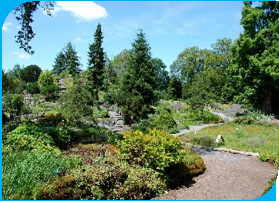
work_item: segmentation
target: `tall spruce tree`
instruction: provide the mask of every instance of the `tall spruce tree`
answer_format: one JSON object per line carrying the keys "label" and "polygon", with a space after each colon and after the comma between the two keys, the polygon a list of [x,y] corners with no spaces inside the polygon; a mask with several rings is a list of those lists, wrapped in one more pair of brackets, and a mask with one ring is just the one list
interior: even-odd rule
{"label": "tall spruce tree", "polygon": [[54,62],[53,69],[54,74],[58,75],[59,74],[63,72],[67,69],[66,62],[66,58],[64,53],[63,50],[59,52],[56,57]]}
{"label": "tall spruce tree", "polygon": [[74,77],[81,71],[80,68],[81,65],[79,61],[79,58],[76,51],[73,46],[71,42],[70,42],[66,44],[65,54],[66,66],[68,73]]}
{"label": "tall spruce tree", "polygon": [[136,122],[141,118],[145,118],[151,111],[151,106],[155,101],[154,88],[155,90],[155,72],[156,70],[154,65],[152,65],[152,61],[150,49],[149,45],[145,37],[145,34],[140,30],[135,41],[132,44],[131,56],[130,56],[126,72],[125,72],[120,91],[119,97],[117,101],[119,106],[121,106],[123,115],[124,123],[129,124]]}
{"label": "tall spruce tree", "polygon": [[94,43],[90,44],[89,48],[88,57],[89,57],[88,64],[89,65],[88,70],[88,74],[87,74],[89,90],[92,96],[95,100],[98,100],[98,92],[103,88],[105,75],[105,55],[104,51],[102,47],[102,43],[103,37],[101,28],[101,24],[99,23],[95,32],[94,37]]}

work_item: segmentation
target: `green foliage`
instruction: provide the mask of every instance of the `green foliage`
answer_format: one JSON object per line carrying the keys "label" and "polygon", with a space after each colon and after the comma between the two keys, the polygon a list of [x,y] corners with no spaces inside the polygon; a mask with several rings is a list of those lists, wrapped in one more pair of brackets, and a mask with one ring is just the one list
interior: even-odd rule
{"label": "green foliage", "polygon": [[6,94],[3,98],[3,108],[4,108],[10,113],[12,117],[15,115],[20,115],[23,109],[24,104],[23,99],[23,95],[19,94]]}
{"label": "green foliage", "polygon": [[108,81],[108,83],[114,85],[118,85],[122,82],[123,76],[127,69],[128,64],[132,53],[131,50],[127,50],[125,49],[113,58],[107,66],[106,72]]}
{"label": "green foliage", "polygon": [[35,152],[42,152],[55,151],[55,147],[50,146],[54,144],[54,142],[52,138],[45,131],[38,127],[34,125],[28,124],[23,124],[19,126],[14,130],[7,135],[7,138],[5,142],[5,145],[9,147],[9,149],[19,151],[28,150],[32,150]]}
{"label": "green foliage", "polygon": [[171,113],[164,111],[157,115],[156,114],[154,118],[154,122],[155,128],[156,128],[160,130],[164,130],[171,133],[175,133],[176,130],[177,132],[177,124],[174,119]]}
{"label": "green foliage", "polygon": [[121,94],[119,96],[117,100],[118,103],[121,107],[122,105],[121,110],[124,123],[125,124],[131,124],[139,121],[140,117],[146,117],[150,110],[149,106],[145,104],[143,98],[140,96],[135,96],[131,93],[127,93],[125,96]]}
{"label": "green foliage", "polygon": [[182,96],[182,83],[177,77],[172,75],[171,77],[170,75],[169,85],[168,92],[171,98],[176,99],[176,100],[181,98]]}
{"label": "green foliage", "polygon": [[201,111],[203,112],[193,110],[192,113],[192,120],[193,120],[197,122],[201,122],[206,124],[211,123],[223,123],[224,121],[224,119],[223,118],[218,116],[218,115],[213,114],[209,111],[207,110]]}
{"label": "green foliage", "polygon": [[180,140],[163,131],[158,130],[154,129],[149,131],[145,134],[140,131],[133,131],[127,132],[123,134],[124,139],[118,142],[117,146],[121,157],[129,162],[129,164],[135,164],[146,167],[151,168],[159,172],[164,173],[165,168],[180,161],[179,150],[183,148]]}
{"label": "green foliage", "polygon": [[38,83],[36,82],[31,82],[27,84],[26,87],[27,92],[31,94],[39,94],[40,93],[40,89]]}
{"label": "green foliage", "polygon": [[192,143],[195,144],[208,147],[213,147],[217,144],[215,142],[215,138],[210,136],[205,136],[203,137],[195,137],[192,139]]}
{"label": "green foliage", "polygon": [[171,70],[171,74],[176,76],[178,79],[180,81],[189,83],[193,79],[195,74],[204,70],[206,63],[206,58],[210,55],[210,51],[205,49],[205,50],[200,49],[197,47],[189,47],[191,48],[186,48],[183,52],[178,55],[178,57],[173,63],[170,68]]}
{"label": "green foliage", "polygon": [[168,187],[177,187],[177,186],[185,184],[185,181],[204,172],[205,170],[205,166],[204,162],[199,154],[193,152],[187,149],[180,150],[180,152],[182,159],[182,161],[167,168],[166,167],[165,173],[167,176],[167,183]]}
{"label": "green foliage", "polygon": [[10,121],[4,124],[3,122],[2,129],[2,142],[4,142],[6,140],[8,133],[12,131],[17,128],[20,123],[19,121]]}
{"label": "green foliage", "polygon": [[47,97],[52,99],[52,98],[56,97],[58,92],[60,88],[59,87],[55,81],[53,76],[53,72],[51,71],[43,71],[40,75],[38,82],[40,87],[40,90],[42,94],[47,96]]}
{"label": "green foliage", "polygon": [[59,52],[56,57],[54,63],[53,67],[53,71],[55,75],[59,75],[61,73],[65,72],[67,70],[66,61],[66,57],[64,51],[65,50],[63,50]]}
{"label": "green foliage", "polygon": [[234,123],[239,124],[251,124],[255,123],[255,119],[251,117],[241,116],[240,117],[236,117],[233,121]]}
{"label": "green foliage", "polygon": [[247,103],[251,104],[255,107],[261,109],[265,114],[269,114],[273,112],[278,112],[279,92],[278,83],[279,77],[278,64],[279,60],[277,56],[279,53],[279,47],[278,43],[279,33],[278,29],[279,21],[279,11],[278,13],[279,4],[275,2],[262,2],[258,3],[248,2],[244,2],[244,6],[242,10],[242,16],[241,23],[244,29],[244,31],[237,40],[232,49],[233,57],[233,63],[228,70],[228,76],[227,87],[230,94],[232,94],[234,101],[241,103]]}
{"label": "green foliage", "polygon": [[89,48],[88,57],[89,55],[88,66],[89,64],[87,76],[89,86],[89,90],[94,100],[98,100],[98,92],[103,88],[105,76],[105,55],[104,51],[102,47],[102,43],[103,37],[101,28],[101,24],[99,23],[95,32],[94,37],[94,43],[90,44]]}
{"label": "green foliage", "polygon": [[7,74],[8,78],[13,79],[20,79],[21,70],[22,70],[19,64],[16,64],[11,71],[10,69]]}
{"label": "green foliage", "polygon": [[81,71],[79,67],[81,66],[80,61],[79,63],[79,58],[76,51],[73,46],[71,42],[68,42],[66,45],[64,55],[65,53],[65,58],[66,68],[69,74],[73,76],[74,77]]}
{"label": "green foliage", "polygon": [[27,83],[30,82],[37,82],[40,75],[42,71],[40,67],[36,65],[30,65],[24,68],[20,71],[20,78]]}
{"label": "green foliage", "polygon": [[93,166],[83,166],[71,172],[71,176],[62,177],[60,180],[42,188],[40,199],[122,199],[126,200],[137,199],[148,199],[163,193],[166,188],[165,184],[159,179],[157,173],[150,169],[143,168],[136,166],[133,167],[129,166],[127,162],[122,161],[117,158],[105,157],[107,158],[97,158],[91,162],[93,162]]}
{"label": "green foliage", "polygon": [[11,81],[8,77],[6,73],[2,70],[2,92],[5,93],[8,91],[11,86]]}
{"label": "green foliage", "polygon": [[202,72],[198,73],[194,76],[189,84],[185,85],[184,84],[183,93],[183,98],[186,98],[189,105],[194,109],[198,110],[203,111],[206,106],[212,102],[215,98],[215,94],[212,88],[211,89],[212,84],[211,81],[207,75],[207,74],[206,70]]}
{"label": "green foliage", "polygon": [[155,101],[154,88],[155,90],[155,66],[152,65],[151,58],[151,54],[149,45],[146,40],[144,33],[140,30],[138,34],[136,39],[132,45],[131,55],[129,59],[128,66],[123,78],[120,89],[119,95],[117,99],[117,103],[121,108],[125,124],[130,124],[136,122],[141,118],[146,118],[151,111],[150,107]]}
{"label": "green foliage", "polygon": [[96,119],[101,118],[105,118],[109,117],[108,110],[103,107],[99,107],[98,109],[98,107],[94,107],[93,112]]}
{"label": "green foliage", "polygon": [[63,174],[64,174],[74,167],[76,167],[79,161],[74,158],[66,158],[60,155],[55,154],[51,152],[38,153],[25,151],[21,152],[16,152],[11,151],[3,153],[2,166],[2,189],[2,193],[3,199],[9,199],[16,200],[23,199],[27,200],[32,199],[38,199],[38,195],[41,186],[53,181],[58,178],[58,174],[54,171],[58,171]]}
{"label": "green foliage", "polygon": [[154,65],[155,71],[155,88],[157,96],[157,99],[161,99],[166,98],[162,95],[166,95],[169,83],[169,80],[168,71],[166,71],[166,66],[161,59],[156,58],[151,60],[153,67]]}
{"label": "green foliage", "polygon": [[91,105],[92,101],[92,97],[90,93],[86,88],[84,84],[80,79],[76,79],[74,84],[69,88],[67,90],[60,98],[59,100],[63,116],[70,122],[74,124],[78,123],[81,119],[87,116],[93,117],[93,108]]}
{"label": "green foliage", "polygon": [[23,50],[31,55],[35,53],[30,45],[30,41],[35,37],[35,33],[33,31],[31,24],[34,20],[33,19],[33,13],[41,6],[46,12],[49,16],[51,16],[51,12],[49,11],[53,10],[54,6],[52,1],[41,3],[43,2],[35,1],[32,2],[27,2],[20,5],[13,9],[15,15],[17,13],[16,20],[19,21],[20,26],[20,30],[18,32],[16,36],[16,42],[19,43],[19,47],[23,49],[25,49]]}
{"label": "green foliage", "polygon": [[52,111],[48,111],[45,113],[42,121],[44,121],[40,123],[43,124],[45,124],[49,126],[58,126],[60,124],[65,124],[66,122],[65,118],[63,117],[62,113],[61,113],[57,111],[51,110]]}

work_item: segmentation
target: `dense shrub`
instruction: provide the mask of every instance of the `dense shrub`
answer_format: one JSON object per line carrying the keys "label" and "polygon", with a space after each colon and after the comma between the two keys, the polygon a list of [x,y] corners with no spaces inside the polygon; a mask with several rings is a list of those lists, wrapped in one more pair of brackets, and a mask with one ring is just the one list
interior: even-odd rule
{"label": "dense shrub", "polygon": [[93,100],[91,95],[84,85],[83,81],[81,79],[79,80],[75,80],[74,84],[70,87],[67,90],[64,94],[60,97],[59,102],[61,106],[61,110],[64,116],[71,124],[76,126],[81,120],[83,118],[88,117],[92,117],[93,115],[93,111],[92,102]]}
{"label": "dense shrub", "polygon": [[95,158],[93,166],[82,166],[82,167],[72,171],[70,175],[62,178],[58,181],[50,185],[41,188],[41,194],[40,199],[124,199],[128,200],[133,199],[148,199],[163,193],[166,187],[164,183],[159,179],[157,174],[154,170],[143,168],[137,166],[133,167],[129,166],[127,162],[114,158],[108,157],[106,158]]}
{"label": "dense shrub", "polygon": [[223,118],[218,116],[218,115],[213,114],[209,111],[208,110],[204,110],[203,112],[196,111],[192,111],[191,114],[193,120],[198,121],[199,121],[206,124],[211,123],[220,123],[224,122],[224,119]]}
{"label": "dense shrub", "polygon": [[153,129],[154,130],[149,130],[149,132],[145,134],[139,131],[127,132],[123,134],[123,141],[118,141],[117,145],[121,158],[129,162],[129,164],[139,165],[143,167],[151,168],[158,172],[160,177],[165,181],[168,187],[176,187],[181,184],[182,184],[188,179],[204,171],[205,167],[204,163],[202,159],[199,155],[192,152],[188,150],[183,150],[180,140],[174,137],[169,134],[159,130]]}
{"label": "dense shrub", "polygon": [[19,121],[11,121],[9,122],[8,122],[2,125],[2,141],[3,143],[6,139],[7,138],[7,134],[17,128],[20,123]]}
{"label": "dense shrub", "polygon": [[55,98],[57,96],[58,92],[60,89],[56,82],[55,81],[53,76],[53,72],[51,71],[43,71],[40,75],[38,81],[41,93],[46,96],[50,99]]}
{"label": "dense shrub", "polygon": [[162,130],[164,130],[171,133],[175,133],[177,130],[177,124],[174,119],[171,113],[164,111],[154,117],[154,122],[155,128]]}
{"label": "dense shrub", "polygon": [[108,110],[107,110],[103,107],[98,107],[100,108],[95,107],[93,111],[93,113],[96,119],[100,118],[104,118],[109,117]]}
{"label": "dense shrub", "polygon": [[8,114],[5,114],[2,110],[2,125],[7,124],[5,123],[9,122],[10,118],[6,115]]}
{"label": "dense shrub", "polygon": [[31,94],[39,94],[40,93],[40,89],[38,83],[36,82],[29,82],[31,83],[27,83],[26,88],[27,92]]}
{"label": "dense shrub", "polygon": [[154,129],[150,130],[145,134],[140,131],[133,131],[127,132],[123,134],[123,140],[118,142],[117,145],[121,157],[126,160],[131,164],[135,164],[146,167],[151,168],[159,172],[163,173],[165,168],[173,164],[180,162],[181,158],[179,152],[182,148],[182,144],[181,144],[180,140],[163,131],[158,130]]}
{"label": "dense shrub", "polygon": [[20,77],[23,81],[28,82],[37,82],[42,71],[37,65],[30,65],[26,67],[22,69],[21,69],[20,73]]}
{"label": "dense shrub", "polygon": [[66,123],[66,120],[60,112],[52,110],[53,111],[48,111],[46,112],[41,120],[42,122],[40,123],[52,126],[57,126],[62,124],[62,125]]}
{"label": "dense shrub", "polygon": [[43,130],[53,139],[54,145],[62,149],[65,148],[73,142],[72,137],[73,131],[65,127],[43,127],[42,130]]}
{"label": "dense shrub", "polygon": [[23,199],[37,199],[38,192],[41,186],[53,181],[59,177],[57,175],[64,174],[74,167],[81,161],[73,157],[69,158],[66,158],[60,155],[55,154],[51,152],[38,153],[26,151],[22,152],[17,152],[9,151],[3,153],[2,168],[2,193],[3,199],[16,199],[14,200]]}
{"label": "dense shrub", "polygon": [[19,115],[21,112],[23,108],[24,104],[23,100],[24,100],[22,95],[20,94],[8,94],[3,97],[3,108],[5,108],[8,112],[12,114],[12,116],[15,115]]}
{"label": "dense shrub", "polygon": [[58,93],[60,89],[57,85],[53,84],[55,85],[41,86],[40,88],[41,94],[45,95],[47,99],[52,99],[58,96]]}
{"label": "dense shrub", "polygon": [[59,151],[53,147],[54,143],[53,139],[44,131],[38,127],[34,125],[28,124],[22,124],[8,134],[5,143],[6,147],[7,145],[11,150],[20,151],[27,150],[31,150],[37,152],[42,152],[55,151]]}
{"label": "dense shrub", "polygon": [[251,124],[256,122],[257,121],[253,118],[252,117],[240,116],[241,117],[236,117],[233,121],[234,123],[239,124]]}
{"label": "dense shrub", "polygon": [[180,152],[182,159],[183,160],[179,163],[172,165],[165,170],[165,175],[167,175],[167,183],[169,187],[175,187],[179,185],[184,184],[187,180],[204,172],[205,168],[205,166],[204,162],[199,154],[193,152],[187,149],[184,149],[180,151]]}

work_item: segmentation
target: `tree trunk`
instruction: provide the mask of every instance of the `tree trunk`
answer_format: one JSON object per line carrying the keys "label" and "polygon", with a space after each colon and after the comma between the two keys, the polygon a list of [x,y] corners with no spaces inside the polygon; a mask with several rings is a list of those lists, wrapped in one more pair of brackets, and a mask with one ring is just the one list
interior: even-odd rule
{"label": "tree trunk", "polygon": [[267,89],[265,92],[265,94],[262,107],[262,112],[267,115],[267,114],[271,114],[272,112],[272,98],[271,96],[272,94],[270,89]]}

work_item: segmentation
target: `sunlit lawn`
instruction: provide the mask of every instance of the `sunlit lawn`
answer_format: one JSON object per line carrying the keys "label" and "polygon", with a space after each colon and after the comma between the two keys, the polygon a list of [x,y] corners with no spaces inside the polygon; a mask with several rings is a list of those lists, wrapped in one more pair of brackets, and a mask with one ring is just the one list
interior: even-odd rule
{"label": "sunlit lawn", "polygon": [[263,161],[270,161],[275,162],[276,166],[279,167],[279,125],[263,123],[259,124],[246,125],[242,125],[231,123],[220,125],[212,127],[205,128],[197,132],[197,134],[191,133],[186,134],[181,137],[182,141],[187,142],[192,142],[193,138],[209,136],[216,139],[219,134],[220,134],[224,137],[225,143],[222,147],[243,151],[252,152],[256,152],[260,154],[260,159]]}

